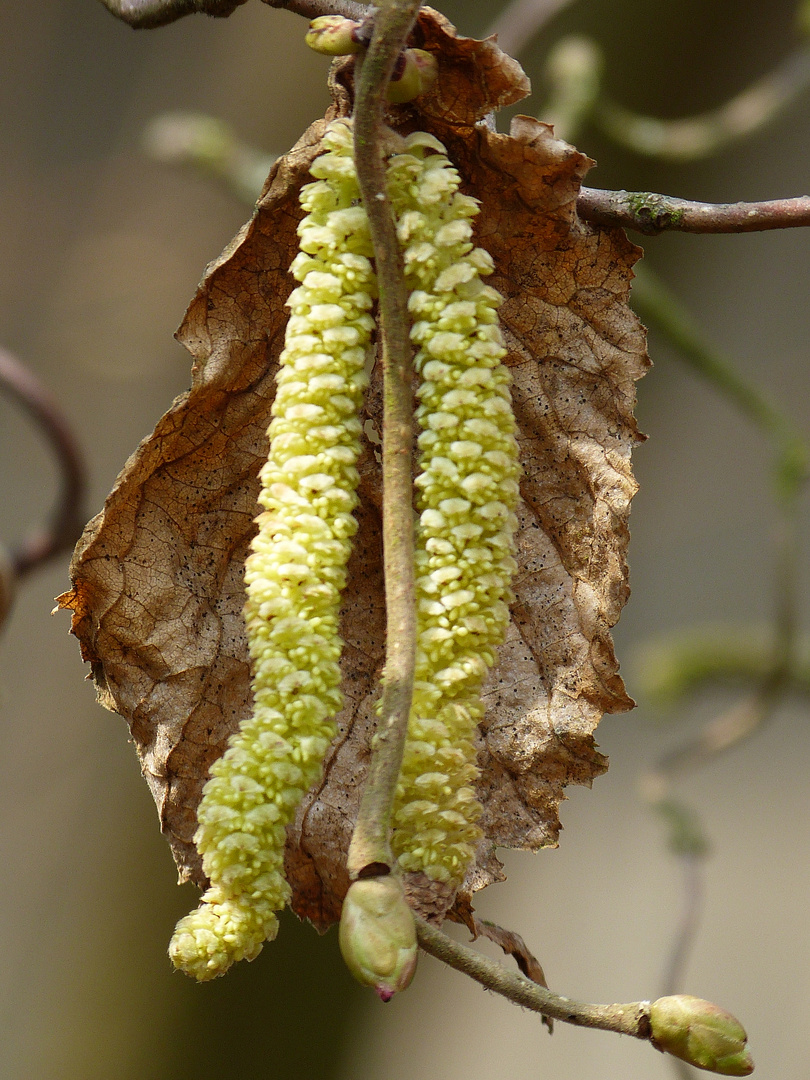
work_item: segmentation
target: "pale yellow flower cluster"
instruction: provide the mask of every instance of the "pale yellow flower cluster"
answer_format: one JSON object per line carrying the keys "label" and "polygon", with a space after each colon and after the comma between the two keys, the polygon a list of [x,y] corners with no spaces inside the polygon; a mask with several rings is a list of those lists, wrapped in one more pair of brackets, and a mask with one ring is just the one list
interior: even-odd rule
{"label": "pale yellow flower cluster", "polygon": [[[290,899],[283,868],[286,831],[305,792],[318,780],[341,703],[339,607],[353,533],[366,356],[374,324],[370,313],[376,289],[366,216],[360,202],[353,161],[351,123],[342,119],[331,124],[311,173],[318,179],[301,190],[300,252],[290,268],[300,284],[287,301],[291,307],[270,430],[270,454],[261,474],[259,530],[246,565],[246,624],[253,669],[254,712],[213,767],[200,804],[195,839],[211,884],[198,909],[179,922],[169,949],[175,965],[200,980],[214,978],[239,959],[252,959],[277,931],[277,913]],[[480,280],[492,270],[491,258],[470,239],[478,202],[458,192],[459,178],[437,139],[417,132],[389,162],[388,184],[404,255],[420,383],[417,557],[418,650],[415,695],[395,813],[394,846],[404,870],[422,870],[433,879],[458,884],[475,850],[480,808],[474,793],[476,725],[482,714],[480,688],[507,627],[519,465],[504,353],[497,321],[498,293]]]}
{"label": "pale yellow flower cluster", "polygon": [[373,323],[370,313],[376,288],[365,212],[359,207],[349,122],[333,123],[323,142],[328,152],[316,159],[311,170],[317,181],[302,188],[301,204],[307,214],[299,227],[301,251],[290,268],[301,286],[293,290],[271,426],[269,458],[261,473],[259,530],[246,563],[247,601],[245,615],[253,671],[254,711],[211,770],[198,811],[199,828],[194,838],[211,884],[198,909],[178,923],[169,951],[175,966],[202,981],[221,975],[237,959],[252,959],[277,932],[276,912],[285,906],[291,893],[282,868],[286,831],[304,794],[320,777],[324,755],[335,733],[334,717],[341,705],[338,626],[340,598],[356,522],[353,516],[361,426],[358,418],[366,381],[365,364]]}
{"label": "pale yellow flower cluster", "polygon": [[421,871],[434,880],[459,884],[481,834],[476,822],[481,810],[471,785],[476,776],[474,735],[483,710],[479,692],[508,626],[511,577],[516,567],[512,554],[519,472],[519,461],[507,371],[501,362],[505,353],[497,318],[501,295],[480,280],[494,269],[489,254],[473,245],[471,219],[478,211],[477,201],[458,192],[459,175],[449,162],[442,144],[428,134],[418,133],[407,138],[404,152],[389,161],[388,184],[397,219],[414,322],[410,336],[417,346],[419,449],[417,556],[418,653],[414,698],[395,811],[394,847],[403,870]]}

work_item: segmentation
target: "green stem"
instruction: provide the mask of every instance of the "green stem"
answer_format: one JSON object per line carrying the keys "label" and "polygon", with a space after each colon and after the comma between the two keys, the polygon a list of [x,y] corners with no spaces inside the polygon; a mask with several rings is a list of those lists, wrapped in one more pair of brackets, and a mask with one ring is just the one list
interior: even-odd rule
{"label": "green stem", "polygon": [[687,363],[745,415],[772,441],[777,452],[776,483],[778,496],[783,507],[791,507],[808,475],[809,450],[805,442],[789,420],[753,385],[741,377],[725,357],[705,342],[687,312],[663,282],[648,267],[639,267],[633,289],[632,302],[639,315],[668,339]]}
{"label": "green stem", "polygon": [[348,856],[348,867],[351,878],[393,869],[394,861],[390,845],[390,819],[401,765],[413,690],[416,633],[412,467],[413,435],[412,356],[409,335],[408,296],[392,210],[386,196],[384,150],[386,88],[419,9],[422,0],[387,0],[378,8],[371,42],[362,64],[356,92],[354,128],[356,167],[362,198],[368,216],[378,278],[384,402],[382,445],[383,496],[383,536],[386,604],[386,660],[378,729],[373,741],[368,777]]}
{"label": "green stem", "polygon": [[650,1039],[649,1001],[604,1005],[579,1002],[556,994],[518,973],[509,971],[501,965],[470,948],[451,939],[439,929],[417,916],[416,921],[419,944],[428,953],[516,1004],[551,1018],[574,1025],[595,1028],[630,1035],[640,1039]]}
{"label": "green stem", "polygon": [[619,145],[639,154],[670,161],[688,161],[710,156],[725,147],[762,130],[804,92],[810,82],[810,50],[803,47],[788,57],[775,69],[718,108],[704,114],[682,119],[664,120],[635,113],[605,98],[597,101],[593,114],[594,120],[604,133]]}

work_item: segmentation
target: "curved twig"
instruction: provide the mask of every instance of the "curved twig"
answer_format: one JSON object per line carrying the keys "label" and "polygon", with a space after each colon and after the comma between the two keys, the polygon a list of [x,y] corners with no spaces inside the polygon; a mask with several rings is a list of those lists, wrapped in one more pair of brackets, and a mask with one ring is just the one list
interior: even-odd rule
{"label": "curved twig", "polygon": [[[149,29],[166,25],[187,15],[199,13],[214,17],[227,17],[247,0],[100,0],[111,13],[135,29]],[[327,14],[338,14],[358,20],[368,14],[369,6],[349,0],[263,0],[268,6],[286,9],[310,19]]]}
{"label": "curved twig", "polygon": [[201,13],[216,17],[228,16],[247,0],[100,0],[114,16],[136,29],[148,29],[166,25],[188,14]]}
{"label": "curved twig", "polygon": [[570,0],[513,0],[498,16],[488,28],[484,36],[497,35],[499,47],[512,56],[517,56],[546,23],[572,1]]}
{"label": "curved twig", "polygon": [[420,946],[431,955],[516,1004],[554,1019],[575,1025],[617,1032],[645,1040],[650,1040],[650,1001],[642,1001],[625,1004],[599,1005],[579,1002],[556,994],[519,973],[509,971],[501,965],[470,948],[451,939],[439,929],[417,916],[417,933]]}
{"label": "curved twig", "polygon": [[696,202],[648,192],[611,191],[582,187],[577,202],[577,211],[582,218],[601,225],[625,227],[651,236],[666,231],[678,231],[694,233],[740,233],[797,227],[810,225],[810,195],[759,202],[741,202],[726,204]]}
{"label": "curved twig", "polygon": [[19,579],[55,556],[72,548],[81,534],[85,518],[84,501],[86,486],[86,471],[77,442],[55,399],[30,370],[5,349],[0,348],[0,389],[4,389],[31,415],[51,446],[60,471],[61,488],[57,503],[47,527],[30,534],[11,555],[10,561],[14,576]]}
{"label": "curved twig", "polygon": [[697,116],[668,120],[637,114],[607,99],[594,100],[593,119],[606,135],[616,143],[638,154],[670,161],[691,161],[710,156],[728,145],[755,133],[771,122],[805,91],[810,83],[810,49],[802,48],[787,57],[772,71],[717,108]]}
{"label": "curved twig", "polygon": [[421,0],[387,0],[378,11],[370,44],[363,61],[357,86],[354,126],[357,176],[369,223],[378,280],[384,404],[382,448],[383,488],[383,535],[386,611],[386,654],[379,722],[373,744],[368,776],[348,856],[348,869],[352,878],[364,874],[386,872],[394,868],[390,842],[390,822],[397,781],[400,770],[412,698],[416,645],[415,581],[412,494],[413,401],[412,394],[412,352],[409,335],[408,295],[393,215],[385,191],[385,167],[383,155],[385,95],[390,76],[421,5]]}

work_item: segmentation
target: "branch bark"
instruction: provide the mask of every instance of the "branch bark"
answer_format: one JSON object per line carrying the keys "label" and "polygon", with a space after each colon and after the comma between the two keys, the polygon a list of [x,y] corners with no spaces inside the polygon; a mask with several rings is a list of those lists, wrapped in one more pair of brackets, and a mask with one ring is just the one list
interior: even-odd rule
{"label": "branch bark", "polygon": [[579,1002],[556,994],[518,973],[508,971],[503,966],[468,947],[451,939],[439,929],[417,916],[416,920],[419,945],[428,953],[514,1003],[548,1017],[578,1026],[590,1027],[629,1035],[646,1040],[650,1040],[650,1001],[644,1001],[621,1004],[599,1005]]}
{"label": "branch bark", "polygon": [[14,398],[31,416],[50,445],[60,473],[60,493],[48,525],[25,538],[9,558],[14,578],[19,579],[57,555],[72,549],[81,535],[86,516],[84,503],[86,487],[86,471],[77,442],[57,402],[32,372],[7,350],[0,348],[0,388]]}
{"label": "branch bark", "polygon": [[600,190],[583,187],[577,201],[577,211],[583,219],[605,226],[622,226],[651,236],[666,231],[678,231],[694,233],[739,233],[806,226],[810,226],[810,195],[759,202],[740,202],[728,204],[716,204],[690,201],[656,193]]}
{"label": "branch bark", "polygon": [[[135,29],[147,29],[160,27],[190,14],[201,13],[214,17],[227,17],[247,0],[100,0],[111,13]],[[369,7],[354,0],[263,0],[268,6],[286,9],[310,19],[327,14],[339,14],[352,19],[359,20],[369,13]]]}

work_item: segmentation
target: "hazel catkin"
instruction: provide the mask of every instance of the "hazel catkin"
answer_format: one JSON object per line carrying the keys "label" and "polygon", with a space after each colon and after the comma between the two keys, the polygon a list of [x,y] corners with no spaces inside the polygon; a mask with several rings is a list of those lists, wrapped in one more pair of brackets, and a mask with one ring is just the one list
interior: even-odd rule
{"label": "hazel catkin", "polygon": [[259,529],[246,564],[246,626],[253,673],[254,710],[212,769],[198,811],[196,843],[211,884],[197,909],[178,923],[169,951],[176,966],[201,981],[220,975],[237,959],[252,959],[277,932],[276,912],[287,904],[291,892],[283,871],[285,832],[303,795],[319,778],[325,753],[335,733],[334,717],[341,706],[339,659],[342,643],[338,635],[339,603],[356,522],[353,516],[361,428],[358,415],[366,382],[365,364],[373,323],[370,313],[376,289],[365,215],[359,206],[349,122],[336,121],[323,139],[327,152],[314,161],[311,172],[318,179],[301,190],[301,204],[307,214],[299,225],[300,251],[290,269],[300,283],[287,301],[291,311],[277,381],[268,459],[261,472]]}

